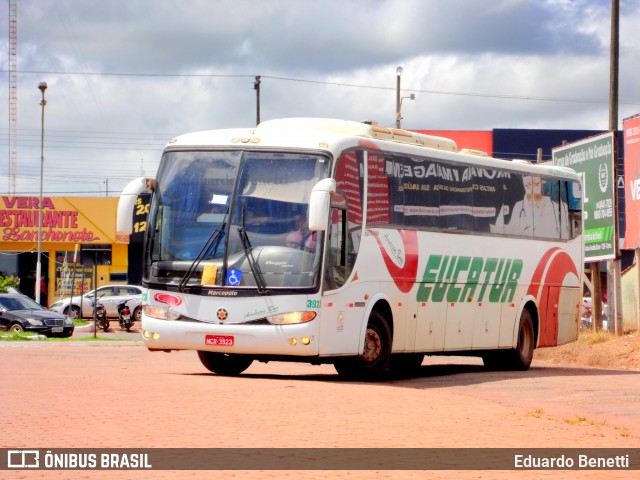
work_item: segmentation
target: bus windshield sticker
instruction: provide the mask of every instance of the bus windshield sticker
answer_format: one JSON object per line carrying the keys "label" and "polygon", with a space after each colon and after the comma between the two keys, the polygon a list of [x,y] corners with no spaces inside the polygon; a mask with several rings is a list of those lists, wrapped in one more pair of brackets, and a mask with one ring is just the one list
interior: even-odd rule
{"label": "bus windshield sticker", "polygon": [[241,270],[233,269],[229,269],[227,273],[226,282],[226,284],[232,286],[236,286],[240,285],[242,277],[242,272]]}

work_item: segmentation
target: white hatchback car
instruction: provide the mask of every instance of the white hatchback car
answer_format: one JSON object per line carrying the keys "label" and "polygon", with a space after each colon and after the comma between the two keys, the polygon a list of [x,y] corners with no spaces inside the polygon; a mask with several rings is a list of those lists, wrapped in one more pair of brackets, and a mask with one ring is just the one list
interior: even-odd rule
{"label": "white hatchback car", "polygon": [[131,285],[108,285],[97,288],[97,291],[90,291],[81,297],[75,297],[62,299],[52,304],[49,310],[67,315],[72,318],[79,318],[82,310],[82,318],[93,318],[93,302],[94,296],[97,292],[97,297],[100,303],[104,305],[107,317],[112,318],[118,318],[117,306],[122,300],[129,299],[127,303],[132,313],[134,320],[139,322],[141,319],[143,289],[139,286]]}

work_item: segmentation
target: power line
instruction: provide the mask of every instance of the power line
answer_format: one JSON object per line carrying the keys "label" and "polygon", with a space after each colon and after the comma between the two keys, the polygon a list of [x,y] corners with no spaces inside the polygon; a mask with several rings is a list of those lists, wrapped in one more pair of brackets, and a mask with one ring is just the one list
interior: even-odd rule
{"label": "power line", "polygon": [[[255,74],[178,74],[154,73],[108,72],[91,72],[57,71],[17,70],[22,74],[57,75],[117,77],[186,78],[255,78]],[[466,92],[460,92],[440,90],[416,89],[403,88],[404,91],[425,94],[459,96],[518,100],[575,103],[608,104],[608,99],[599,100],[563,97],[555,97],[524,95],[501,94]],[[338,86],[343,87],[395,91],[395,87],[365,85],[309,79],[304,79],[278,76],[260,75],[260,79],[267,79],[291,82]],[[640,105],[640,101],[618,102],[625,105]]]}

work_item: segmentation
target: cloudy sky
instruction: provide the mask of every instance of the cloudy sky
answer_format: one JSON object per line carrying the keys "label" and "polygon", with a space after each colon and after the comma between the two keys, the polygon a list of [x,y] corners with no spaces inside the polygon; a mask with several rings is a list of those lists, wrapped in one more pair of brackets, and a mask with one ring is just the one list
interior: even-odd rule
{"label": "cloudy sky", "polygon": [[[330,117],[356,120],[375,119],[381,126],[395,125],[396,68],[402,65],[401,96],[415,95],[415,100],[402,99],[403,129],[488,130],[495,128],[608,129],[611,0],[91,0],[17,0],[17,130],[16,195],[39,194],[41,115],[39,82],[46,81],[44,195],[116,196],[127,182],[139,176],[154,176],[164,144],[177,134],[206,129],[253,126],[256,121],[255,75],[261,75],[260,116],[262,120],[292,116]],[[623,118],[640,113],[640,0],[620,0],[620,127]],[[0,30],[0,86],[4,100],[0,122],[0,193],[9,193],[9,0],[3,0]]]}

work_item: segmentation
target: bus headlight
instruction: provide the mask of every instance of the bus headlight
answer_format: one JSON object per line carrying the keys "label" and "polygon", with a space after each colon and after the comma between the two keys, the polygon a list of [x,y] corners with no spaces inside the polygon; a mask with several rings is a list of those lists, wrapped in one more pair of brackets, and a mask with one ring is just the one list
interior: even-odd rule
{"label": "bus headlight", "polygon": [[148,305],[144,305],[144,311],[145,315],[152,318],[164,320],[176,320],[180,318],[180,314],[167,308],[158,306]]}
{"label": "bus headlight", "polygon": [[295,324],[305,323],[312,320],[317,316],[316,312],[310,311],[300,311],[298,312],[290,312],[266,317],[269,323],[276,325]]}

